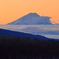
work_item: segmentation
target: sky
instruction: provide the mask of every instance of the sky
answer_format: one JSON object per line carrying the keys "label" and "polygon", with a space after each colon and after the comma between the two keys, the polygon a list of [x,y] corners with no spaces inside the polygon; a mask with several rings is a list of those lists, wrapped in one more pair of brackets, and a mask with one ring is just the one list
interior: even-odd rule
{"label": "sky", "polygon": [[41,16],[48,16],[53,18],[50,19],[53,24],[58,23],[59,23],[59,0],[0,0],[0,24],[6,24],[16,20],[17,19],[29,13],[36,13],[40,15]]}

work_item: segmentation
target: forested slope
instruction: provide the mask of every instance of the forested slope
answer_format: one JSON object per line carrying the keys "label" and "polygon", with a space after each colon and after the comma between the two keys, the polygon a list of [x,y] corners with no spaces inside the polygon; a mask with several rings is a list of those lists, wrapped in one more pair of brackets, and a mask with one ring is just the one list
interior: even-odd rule
{"label": "forested slope", "polygon": [[47,58],[52,59],[54,56],[55,59],[59,58],[59,41],[51,40],[52,39],[48,40],[35,39],[31,39],[28,37],[29,38],[16,37],[4,36],[0,36],[0,59],[33,59],[31,58],[36,59],[41,59],[39,58],[45,59],[43,58],[49,59]]}

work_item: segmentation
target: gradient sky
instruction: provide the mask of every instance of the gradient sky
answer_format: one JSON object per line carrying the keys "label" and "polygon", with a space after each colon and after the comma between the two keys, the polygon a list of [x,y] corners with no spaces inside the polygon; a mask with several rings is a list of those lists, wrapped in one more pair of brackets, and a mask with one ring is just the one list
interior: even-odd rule
{"label": "gradient sky", "polygon": [[40,15],[41,16],[47,16],[52,17],[51,22],[55,23],[59,23],[59,0],[0,0],[0,24],[6,24],[15,20],[27,14],[33,12],[31,13],[36,13]]}

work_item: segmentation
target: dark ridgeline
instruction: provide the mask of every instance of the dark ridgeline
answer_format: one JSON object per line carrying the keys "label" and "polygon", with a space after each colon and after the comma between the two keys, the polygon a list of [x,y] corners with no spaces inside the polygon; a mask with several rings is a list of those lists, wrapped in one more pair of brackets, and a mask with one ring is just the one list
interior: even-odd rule
{"label": "dark ridgeline", "polygon": [[31,39],[28,37],[29,38],[16,37],[4,36],[0,36],[0,59],[54,59],[52,58],[56,59],[59,58],[59,41],[51,40],[52,39],[48,40],[42,40],[38,39],[34,38],[36,39]]}
{"label": "dark ridgeline", "polygon": [[44,37],[44,36],[31,34],[27,33],[20,32],[8,30],[2,29],[0,29],[0,35],[6,35],[6,36],[10,35],[12,37],[30,37],[31,39],[35,39],[34,38],[46,40],[50,38],[48,38]]}

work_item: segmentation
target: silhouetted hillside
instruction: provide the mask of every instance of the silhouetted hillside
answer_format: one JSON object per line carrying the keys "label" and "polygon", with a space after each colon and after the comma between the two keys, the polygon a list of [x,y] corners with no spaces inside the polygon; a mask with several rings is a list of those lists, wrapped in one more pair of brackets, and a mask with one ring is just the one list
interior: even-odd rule
{"label": "silhouetted hillside", "polygon": [[7,35],[5,36],[9,35],[13,37],[30,37],[32,39],[36,38],[39,39],[49,39],[45,37],[40,35],[35,35],[26,33],[13,31],[8,30],[0,29],[0,35]]}

